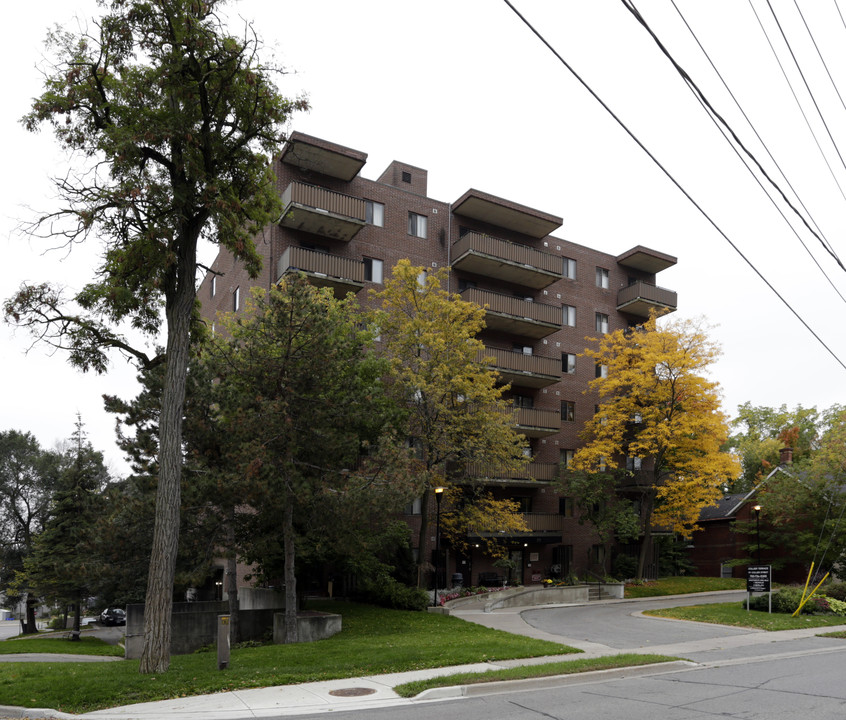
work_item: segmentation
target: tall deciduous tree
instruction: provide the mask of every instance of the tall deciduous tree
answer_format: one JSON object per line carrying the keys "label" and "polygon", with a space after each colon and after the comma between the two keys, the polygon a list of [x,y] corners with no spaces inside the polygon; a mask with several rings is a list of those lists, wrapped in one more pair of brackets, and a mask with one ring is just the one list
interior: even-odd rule
{"label": "tall deciduous tree", "polygon": [[0,432],[0,588],[6,592],[8,598],[26,597],[26,616],[24,624],[24,633],[36,633],[35,610],[37,603],[37,593],[25,583],[17,582],[15,591],[10,589],[23,569],[25,560],[32,552],[36,538],[43,529],[49,515],[50,505],[60,467],[59,454],[43,450],[31,434],[12,430]]}
{"label": "tall deciduous tree", "polygon": [[[41,338],[70,350],[71,361],[84,369],[105,370],[107,348],[117,348],[147,366],[167,361],[161,408],[158,492],[146,605],[141,673],[164,672],[169,666],[172,595],[179,526],[182,410],[195,296],[198,241],[205,239],[222,244],[255,275],[261,263],[251,238],[281,211],[268,163],[282,141],[281,127],[294,110],[307,107],[305,101],[284,99],[274,84],[275,69],[259,62],[260,44],[250,25],[242,35],[230,35],[219,13],[224,0],[106,0],[106,13],[87,31],[73,33],[57,30],[48,37],[56,64],[46,72],[45,89],[22,121],[32,131],[47,123],[63,147],[90,165],[60,177],[56,184],[64,206],[40,219],[31,231],[77,243],[92,234],[105,243],[104,259],[95,280],[74,297],[76,308],[66,309],[61,289],[45,285],[25,286],[6,305],[6,317],[31,328]],[[165,356],[152,357],[132,345],[116,328],[119,322],[151,335],[160,331],[163,309],[167,332]]]}
{"label": "tall deciduous tree", "polygon": [[590,383],[601,399],[598,411],[586,426],[584,446],[576,451],[571,468],[592,473],[600,472],[607,466],[618,466],[640,502],[643,537],[637,575],[642,576],[651,544],[652,527],[661,526],[688,537],[694,528],[702,508],[717,501],[727,480],[738,474],[737,459],[720,449],[728,435],[727,417],[720,410],[719,384],[704,377],[719,351],[699,323],[692,321],[671,321],[659,327],[654,316],[641,326],[606,334],[584,353],[608,371]]}
{"label": "tall deciduous tree", "polygon": [[484,326],[484,309],[444,290],[445,271],[429,272],[402,259],[395,268],[383,291],[374,295],[381,301],[381,308],[374,316],[391,369],[389,390],[408,411],[407,433],[414,443],[422,464],[423,493],[419,537],[421,567],[430,529],[429,506],[433,488],[456,481],[471,481],[461,471],[471,463],[493,466],[503,470],[515,468],[524,463],[523,438],[515,432],[513,410],[502,398],[504,388],[497,385],[497,375],[484,364],[484,345],[476,336]]}
{"label": "tall deciduous tree", "polygon": [[392,414],[381,383],[386,364],[373,351],[373,333],[359,328],[361,316],[352,298],[338,302],[329,290],[313,288],[303,277],[288,278],[268,293],[254,287],[244,313],[221,319],[225,335],[217,336],[205,354],[209,375],[217,379],[211,390],[222,452],[218,453],[219,481],[239,488],[240,545],[247,560],[271,572],[281,544],[285,591],[286,642],[297,642],[296,548],[304,520],[321,515],[323,525],[342,520],[329,514],[339,498],[352,503],[360,496],[374,491],[384,498],[394,495],[394,513],[414,496],[407,472],[384,472],[398,469],[380,441]]}
{"label": "tall deciduous tree", "polygon": [[81,608],[82,602],[92,591],[97,580],[96,566],[93,560],[97,517],[104,510],[101,493],[109,479],[101,453],[95,451],[85,436],[83,422],[78,418],[75,431],[63,456],[62,468],[53,490],[48,517],[41,532],[35,539],[33,551],[25,560],[24,582],[41,596],[73,605],[75,638],[79,639]]}

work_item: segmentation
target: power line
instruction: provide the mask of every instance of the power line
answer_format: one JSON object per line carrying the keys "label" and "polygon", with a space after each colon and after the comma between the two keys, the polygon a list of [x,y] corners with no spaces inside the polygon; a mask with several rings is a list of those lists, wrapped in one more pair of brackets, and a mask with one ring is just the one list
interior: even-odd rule
{"label": "power line", "polygon": [[826,350],[845,371],[846,365],[809,325],[742,252],[708,214],[684,188],[666,168],[646,147],[640,140],[597,94],[575,70],[514,6],[510,0],[503,0],[506,4],[529,29],[553,54],[559,61],[617,123],[665,175],[747,264],[811,334]]}

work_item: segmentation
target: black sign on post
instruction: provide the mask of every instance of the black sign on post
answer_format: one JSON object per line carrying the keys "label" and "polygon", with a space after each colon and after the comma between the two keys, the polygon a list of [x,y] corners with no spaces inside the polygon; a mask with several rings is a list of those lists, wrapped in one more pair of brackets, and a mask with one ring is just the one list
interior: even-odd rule
{"label": "black sign on post", "polygon": [[771,592],[771,566],[767,565],[754,565],[748,567],[747,574],[747,587],[746,589],[748,593],[757,592]]}

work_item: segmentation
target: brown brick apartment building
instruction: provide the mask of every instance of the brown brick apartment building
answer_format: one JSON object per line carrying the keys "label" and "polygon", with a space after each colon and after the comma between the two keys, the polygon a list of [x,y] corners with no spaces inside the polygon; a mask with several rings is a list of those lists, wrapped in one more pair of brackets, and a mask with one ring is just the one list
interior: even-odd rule
{"label": "brown brick apartment building", "polygon": [[[267,289],[288,272],[304,271],[315,284],[332,287],[338,296],[379,286],[400,258],[426,268],[450,268],[450,290],[487,307],[486,328],[481,336],[518,410],[518,428],[529,440],[532,460],[522,472],[505,476],[494,468],[477,469],[496,495],[519,500],[531,533],[509,538],[515,578],[529,584],[545,575],[584,571],[601,552],[589,527],[578,523],[572,498],[560,497],[551,486],[560,465],[573,455],[583,423],[593,414],[597,399],[586,390],[600,368],[581,356],[586,337],[643,322],[652,307],[675,310],[677,293],[656,286],[656,273],[675,264],[676,258],[638,245],[617,257],[552,236],[563,219],[471,188],[451,204],[427,197],[427,170],[395,160],[375,181],[360,176],[367,154],[294,131],[274,165],[278,188],[285,207],[279,222],[267,228],[256,242],[265,263],[260,277],[252,281],[226,250],[219,253],[199,291],[204,317],[241,308],[248,286],[258,284]],[[447,549],[445,580],[458,571],[467,583],[477,583],[480,573],[498,572],[480,552],[468,557],[451,555]],[[415,526],[413,506],[406,519]]]}

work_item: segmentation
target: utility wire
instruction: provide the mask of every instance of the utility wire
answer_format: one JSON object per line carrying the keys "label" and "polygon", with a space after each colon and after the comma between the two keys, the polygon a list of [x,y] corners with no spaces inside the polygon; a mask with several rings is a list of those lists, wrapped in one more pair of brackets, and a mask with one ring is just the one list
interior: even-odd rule
{"label": "utility wire", "polygon": [[710,112],[727,130],[735,142],[756,166],[761,173],[780,195],[785,202],[802,222],[811,234],[816,237],[823,247],[832,257],[841,268],[846,272],[846,268],[835,253],[812,227],[791,201],[786,194],[767,172],[755,156],[746,146],[723,117],[716,110],[698,86],[689,75],[673,57],[637,9],[631,0],[621,0],[623,4],[653,39],[661,51],[689,86],[701,100]]}
{"label": "utility wire", "polygon": [[682,186],[660,161],[652,154],[640,140],[597,94],[575,70],[514,6],[510,0],[503,0],[506,4],[529,29],[553,54],[559,61],[617,123],[665,175],[747,264],[811,334],[826,350],[845,371],[846,365],[818,335],[743,253],[707,213]]}
{"label": "utility wire", "polygon": [[[694,31],[676,4],[675,0],[670,1],[690,33],[710,64],[712,68],[769,157],[818,232],[824,237],[823,233],[819,226],[760,135]],[[771,194],[729,138],[724,129],[695,92],[689,87],[723,136],[772,204],[775,209],[782,217],[811,259],[842,301],[846,304],[846,299],[829,276]]]}

